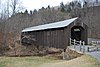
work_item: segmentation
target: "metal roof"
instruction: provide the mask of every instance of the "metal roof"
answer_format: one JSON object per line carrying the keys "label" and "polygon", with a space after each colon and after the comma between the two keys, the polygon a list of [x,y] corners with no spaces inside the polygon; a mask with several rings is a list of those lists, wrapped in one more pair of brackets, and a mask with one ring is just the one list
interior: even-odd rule
{"label": "metal roof", "polygon": [[77,16],[76,18],[74,18],[62,21],[52,23],[41,25],[36,26],[32,27],[26,28],[23,30],[21,31],[23,32],[34,31],[41,30],[50,29],[57,28],[66,27],[67,26],[78,18]]}

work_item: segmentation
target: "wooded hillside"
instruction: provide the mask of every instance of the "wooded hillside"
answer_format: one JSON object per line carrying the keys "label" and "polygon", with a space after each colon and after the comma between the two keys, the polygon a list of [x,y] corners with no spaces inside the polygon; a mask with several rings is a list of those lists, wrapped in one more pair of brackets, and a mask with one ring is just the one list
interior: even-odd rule
{"label": "wooded hillside", "polygon": [[[0,21],[0,45],[4,46],[2,47],[7,47],[7,49],[14,47],[15,42],[18,40],[20,40],[21,31],[26,28],[29,27],[43,24],[52,23],[58,21],[64,20],[70,18],[78,16],[81,20],[83,22],[88,26],[88,37],[96,38],[100,38],[100,6],[95,6],[93,7],[86,7],[81,9],[73,10],[70,12],[63,12],[59,9],[52,8],[48,9],[50,8],[39,10],[40,11],[35,11],[29,14],[27,11],[23,13],[21,12],[22,13],[17,13],[6,20],[2,21]],[[4,50],[6,50],[5,48]]]}

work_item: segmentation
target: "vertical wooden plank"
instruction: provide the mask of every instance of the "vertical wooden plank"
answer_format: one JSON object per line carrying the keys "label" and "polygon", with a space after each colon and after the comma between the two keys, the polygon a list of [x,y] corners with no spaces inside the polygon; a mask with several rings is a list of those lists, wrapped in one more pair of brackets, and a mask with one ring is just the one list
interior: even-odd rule
{"label": "vertical wooden plank", "polygon": [[54,45],[54,31],[52,29],[52,48]]}
{"label": "vertical wooden plank", "polygon": [[40,42],[43,47],[44,45],[44,36],[43,32],[45,31],[41,31],[40,38],[38,39],[41,39]]}
{"label": "vertical wooden plank", "polygon": [[50,43],[50,47],[52,47],[51,40],[51,30],[49,30],[49,36],[50,34],[49,39]]}
{"label": "vertical wooden plank", "polygon": [[[61,48],[61,36],[62,34],[60,28],[58,31],[57,29],[57,34],[58,42],[57,46],[58,44],[57,48]],[[62,46],[63,46],[63,45],[62,44]]]}
{"label": "vertical wooden plank", "polygon": [[[60,41],[61,41],[60,45],[63,45],[64,46],[63,40],[64,42],[64,37],[67,37],[65,36],[64,35],[64,30],[62,28],[61,32]],[[63,47],[62,46],[62,48],[63,48]]]}
{"label": "vertical wooden plank", "polygon": [[58,38],[57,34],[57,30],[56,28],[55,35],[55,44],[56,42],[55,46],[57,49],[58,43]]}
{"label": "vertical wooden plank", "polygon": [[46,32],[45,30],[43,31],[41,37],[42,35],[42,40],[43,44],[42,42],[43,46],[44,48],[46,41],[46,37],[45,39],[46,35],[45,36]]}
{"label": "vertical wooden plank", "polygon": [[59,46],[60,41],[59,40],[59,30],[56,29],[56,48],[60,47]]}
{"label": "vertical wooden plank", "polygon": [[48,46],[48,31],[46,31],[45,34],[45,38],[46,42],[45,40],[45,46]]}
{"label": "vertical wooden plank", "polygon": [[69,31],[67,27],[65,29],[64,27],[63,33],[64,33],[63,35],[64,39],[63,37],[64,41],[63,39],[64,43],[63,41],[64,45],[63,48],[66,49],[68,44],[69,35]]}
{"label": "vertical wooden plank", "polygon": [[52,40],[52,31],[54,30],[51,30],[51,47],[53,47],[53,46],[52,43],[53,45]]}

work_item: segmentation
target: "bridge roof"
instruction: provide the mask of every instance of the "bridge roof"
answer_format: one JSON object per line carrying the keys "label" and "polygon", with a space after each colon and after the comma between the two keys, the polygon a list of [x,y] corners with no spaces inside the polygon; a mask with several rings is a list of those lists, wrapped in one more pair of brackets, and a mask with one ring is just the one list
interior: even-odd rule
{"label": "bridge roof", "polygon": [[41,25],[31,27],[27,28],[26,28],[23,30],[21,31],[24,32],[35,31],[48,29],[60,28],[68,26],[69,24],[73,22],[77,19],[79,18],[77,17],[75,18],[69,19],[62,21],[52,23]]}

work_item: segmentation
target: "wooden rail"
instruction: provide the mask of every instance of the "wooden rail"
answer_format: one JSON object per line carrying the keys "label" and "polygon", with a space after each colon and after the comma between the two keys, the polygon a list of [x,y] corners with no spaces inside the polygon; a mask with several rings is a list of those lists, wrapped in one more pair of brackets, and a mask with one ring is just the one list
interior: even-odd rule
{"label": "wooden rail", "polygon": [[77,46],[81,46],[79,48],[81,52],[83,48],[83,52],[85,52],[85,42],[80,40],[81,41],[78,41],[74,39],[71,39],[70,37],[70,46],[74,46],[74,50],[76,47]]}

